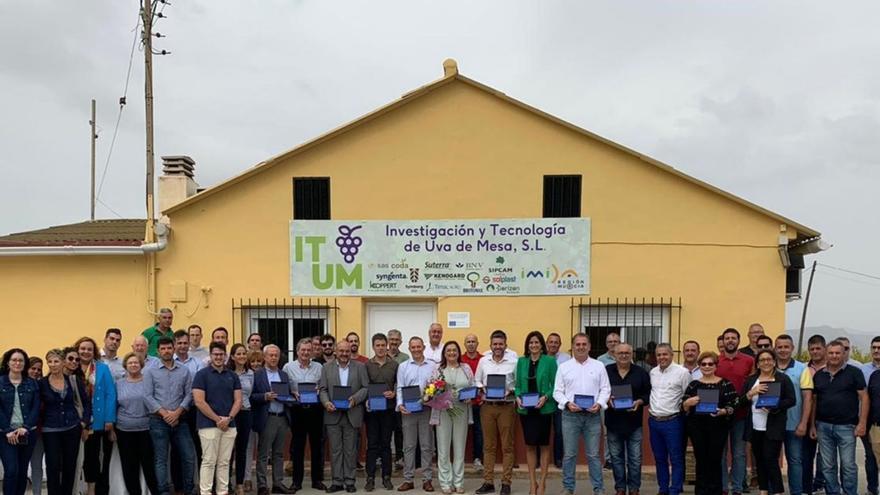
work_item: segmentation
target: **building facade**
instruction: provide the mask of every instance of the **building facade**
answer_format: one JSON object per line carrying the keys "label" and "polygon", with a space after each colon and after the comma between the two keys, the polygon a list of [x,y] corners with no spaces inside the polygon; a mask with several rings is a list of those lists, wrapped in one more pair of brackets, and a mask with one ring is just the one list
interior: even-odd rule
{"label": "building facade", "polygon": [[[575,332],[588,331],[601,352],[606,332],[616,330],[638,347],[651,342],[697,340],[710,349],[721,330],[761,322],[770,334],[784,330],[786,299],[797,296],[801,256],[814,252],[820,233],[688,176],[672,168],[531,107],[459,74],[454,62],[446,62],[444,76],[355,121],[263,162],[220,184],[196,193],[194,187],[178,186],[192,178],[171,173],[166,181],[162,222],[171,228],[146,250],[130,234],[113,253],[111,242],[86,236],[77,253],[68,239],[40,240],[31,232],[0,237],[0,298],[8,310],[0,347],[21,346],[40,354],[87,334],[100,340],[106,327],[122,327],[125,341],[154,322],[151,312],[166,306],[175,310],[175,329],[198,322],[208,335],[214,327],[225,326],[238,342],[253,330],[290,350],[300,336],[329,332],[339,337],[355,330],[365,344],[373,333],[398,328],[406,335],[426,335],[429,322],[438,321],[447,326],[444,338],[462,341],[467,332],[476,334],[485,350],[492,329],[506,329],[512,349],[522,353],[525,334],[534,329],[562,334],[564,342]],[[291,272],[295,256],[291,220],[401,221],[547,219],[589,218],[589,240],[582,248],[588,261],[588,290],[555,295],[369,294],[292,293]],[[549,274],[549,263],[534,268]]]}

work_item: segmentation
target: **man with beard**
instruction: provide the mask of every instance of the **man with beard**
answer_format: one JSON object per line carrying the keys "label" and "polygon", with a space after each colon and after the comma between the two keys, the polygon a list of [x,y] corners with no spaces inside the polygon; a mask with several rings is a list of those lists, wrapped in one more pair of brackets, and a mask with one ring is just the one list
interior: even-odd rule
{"label": "man with beard", "polygon": [[321,354],[315,361],[323,366],[335,359],[334,354],[335,354],[336,338],[329,334],[326,334],[321,337],[320,343],[321,349]]}
{"label": "man with beard", "polygon": [[[746,443],[744,437],[748,410],[740,407],[735,413],[729,433],[729,446],[731,453],[732,462],[729,470],[727,464],[727,446],[722,457],[722,490],[726,490],[735,495],[742,493],[746,475]],[[722,334],[724,346],[724,352],[720,355],[717,366],[716,375],[731,382],[739,396],[745,392],[744,387],[746,379],[752,372],[754,368],[754,358],[739,351],[740,335],[735,328],[728,328]],[[756,340],[759,335],[754,335]]]}

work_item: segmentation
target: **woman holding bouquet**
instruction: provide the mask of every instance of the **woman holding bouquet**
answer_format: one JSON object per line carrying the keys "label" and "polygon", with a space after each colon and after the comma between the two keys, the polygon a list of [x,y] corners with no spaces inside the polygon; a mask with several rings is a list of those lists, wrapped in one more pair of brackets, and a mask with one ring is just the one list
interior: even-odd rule
{"label": "woman holding bouquet", "polygon": [[[440,364],[429,383],[426,392],[433,389],[433,396],[426,404],[432,408],[430,423],[436,425],[439,479],[442,493],[464,493],[463,485],[464,471],[464,456],[467,439],[468,424],[472,422],[470,403],[457,400],[459,391],[474,384],[473,374],[469,366],[462,366],[460,361],[461,351],[458,342],[450,341],[444,345]],[[453,450],[450,456],[450,442]]]}
{"label": "woman holding bouquet", "polygon": [[[517,408],[523,428],[530,480],[530,495],[543,495],[546,489],[546,482],[552,449],[548,448],[549,444],[550,430],[557,404],[553,397],[557,367],[556,359],[547,355],[546,343],[541,332],[532,330],[525,339],[526,355],[520,357],[517,363],[515,389]],[[539,450],[541,472],[540,483],[536,476]],[[537,401],[533,403],[529,398],[534,398],[537,393]],[[524,400],[523,394],[531,395]]]}

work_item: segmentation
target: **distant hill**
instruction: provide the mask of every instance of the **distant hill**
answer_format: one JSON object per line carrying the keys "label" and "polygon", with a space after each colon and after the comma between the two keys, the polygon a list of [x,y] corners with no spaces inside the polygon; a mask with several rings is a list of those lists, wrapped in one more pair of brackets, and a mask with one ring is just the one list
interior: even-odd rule
{"label": "distant hill", "polygon": [[[857,348],[863,353],[870,355],[870,343],[875,334],[860,330],[842,327],[833,327],[826,325],[805,327],[804,334],[804,347],[806,347],[806,340],[811,336],[817,334],[823,335],[829,341],[835,338],[843,336],[849,338],[852,345]],[[786,332],[795,339],[795,345],[797,345],[797,338],[799,329],[791,329]]]}

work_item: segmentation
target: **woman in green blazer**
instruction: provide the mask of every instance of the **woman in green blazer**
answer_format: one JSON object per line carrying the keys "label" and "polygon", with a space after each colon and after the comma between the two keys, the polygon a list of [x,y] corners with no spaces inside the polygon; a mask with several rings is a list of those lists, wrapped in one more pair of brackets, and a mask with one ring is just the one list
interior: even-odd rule
{"label": "woman in green blazer", "polygon": [[[518,359],[516,373],[516,391],[517,411],[520,415],[525,440],[530,481],[530,495],[544,495],[550,459],[551,449],[546,448],[549,444],[550,430],[557,404],[553,398],[557,365],[556,359],[548,356],[544,338],[540,331],[531,331],[525,339],[525,355]],[[523,394],[538,394],[537,404],[532,407],[525,407],[529,403],[523,399]],[[539,449],[541,473],[540,480],[536,479],[536,467]]]}

